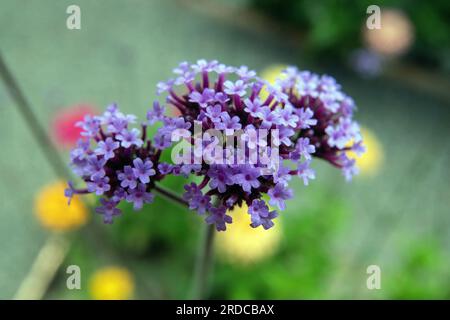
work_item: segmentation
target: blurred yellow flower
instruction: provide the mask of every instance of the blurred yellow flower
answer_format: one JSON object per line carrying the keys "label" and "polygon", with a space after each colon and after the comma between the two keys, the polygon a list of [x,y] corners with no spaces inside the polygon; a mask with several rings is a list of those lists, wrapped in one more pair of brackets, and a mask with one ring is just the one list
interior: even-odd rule
{"label": "blurred yellow flower", "polygon": [[[261,73],[261,78],[265,80],[271,84],[274,84],[277,78],[281,77],[282,79],[282,75],[281,72],[287,67],[286,65],[278,64],[274,64],[264,69]],[[260,99],[264,101],[268,96],[269,95],[265,87],[263,87],[260,93]]]}
{"label": "blurred yellow flower", "polygon": [[96,300],[123,300],[132,299],[134,292],[134,281],[132,275],[126,268],[111,266],[109,267],[103,268],[94,273],[94,274],[90,280],[89,287],[89,292],[92,298]]}
{"label": "blurred yellow flower", "polygon": [[57,181],[45,186],[36,194],[34,204],[34,210],[35,214],[42,226],[53,231],[67,231],[75,229],[85,224],[88,218],[88,210],[80,199],[75,196],[72,200],[69,207],[67,199],[63,194],[67,184],[61,181]]}
{"label": "blurred yellow flower", "polygon": [[231,263],[241,265],[248,265],[262,260],[272,255],[278,248],[281,236],[280,227],[281,229],[279,218],[276,221],[275,226],[268,230],[264,230],[262,227],[254,228],[250,227],[251,219],[248,213],[248,208],[245,204],[241,207],[236,206],[230,213],[233,219],[233,223],[227,226],[227,230],[224,232],[217,233],[216,245],[222,257]]}
{"label": "blurred yellow flower", "polygon": [[384,156],[382,145],[373,132],[366,128],[361,128],[361,132],[363,140],[363,143],[367,151],[359,158],[354,152],[348,152],[348,157],[356,159],[356,164],[360,171],[360,175],[365,176],[363,175],[372,176],[378,172],[383,162]]}

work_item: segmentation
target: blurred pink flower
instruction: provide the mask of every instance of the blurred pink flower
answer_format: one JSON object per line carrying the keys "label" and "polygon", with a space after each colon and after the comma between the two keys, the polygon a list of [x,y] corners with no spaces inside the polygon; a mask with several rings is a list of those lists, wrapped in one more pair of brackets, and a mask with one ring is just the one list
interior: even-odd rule
{"label": "blurred pink flower", "polygon": [[77,141],[81,136],[80,134],[82,129],[75,126],[76,122],[83,120],[86,115],[94,115],[99,113],[94,106],[87,104],[77,104],[69,107],[58,110],[54,117],[52,121],[51,133],[54,140],[58,146],[65,147],[71,147],[75,145]]}

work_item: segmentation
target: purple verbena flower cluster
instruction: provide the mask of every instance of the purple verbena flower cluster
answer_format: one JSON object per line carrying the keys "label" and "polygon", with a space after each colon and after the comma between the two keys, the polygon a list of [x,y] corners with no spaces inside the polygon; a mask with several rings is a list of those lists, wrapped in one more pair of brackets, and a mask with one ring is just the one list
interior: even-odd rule
{"label": "purple verbena flower cluster", "polygon": [[94,193],[104,198],[100,199],[101,206],[95,210],[102,215],[105,223],[112,223],[113,217],[121,214],[121,210],[116,207],[122,200],[132,203],[135,210],[141,209],[144,203],[151,203],[154,195],[150,192],[155,182],[161,180],[166,173],[163,169],[170,164],[159,163],[160,153],[146,137],[146,124],[141,125],[141,130],[130,126],[136,122],[136,117],[132,115],[126,115],[120,112],[116,104],[109,105],[102,116],[86,116],[84,120],[76,124],[83,129],[81,134],[83,138],[79,140],[78,146],[71,151],[71,165],[74,172],[86,182],[86,189],[75,189],[71,181],[65,193],[69,200],[75,194]]}
{"label": "purple verbena flower cluster", "polygon": [[[311,158],[310,154],[316,157],[321,158],[342,169],[344,175],[347,180],[351,180],[352,176],[358,172],[354,159],[350,158],[347,153],[352,151],[359,155],[365,152],[359,126],[353,119],[353,113],[356,108],[353,99],[345,94],[334,78],[326,75],[321,76],[307,71],[300,71],[294,67],[288,67],[280,76],[275,84],[288,96],[288,100],[295,109],[296,114],[302,119],[299,123],[293,142],[296,146],[290,156],[296,159],[302,157],[309,162]],[[305,163],[299,163],[298,174],[305,182],[313,175]],[[309,121],[307,125],[301,122]]]}
{"label": "purple verbena flower cluster", "polygon": [[[262,140],[256,135],[245,134],[241,137],[246,143],[244,156],[248,156],[250,149],[257,149],[271,155],[273,145],[281,151],[275,160],[279,163],[292,158],[291,151],[296,151],[296,161],[301,158],[310,159],[315,150],[314,146],[310,144],[308,139],[301,140],[295,147],[294,138],[298,130],[309,128],[317,122],[313,117],[311,110],[298,110],[289,102],[287,94],[257,77],[255,72],[250,70],[245,66],[238,68],[223,65],[216,61],[199,60],[194,64],[183,62],[174,71],[176,77],[158,85],[158,94],[167,93],[166,101],[179,110],[181,116],[175,119],[158,115],[157,109],[150,111],[148,120],[152,123],[159,120],[164,123],[155,136],[156,146],[164,150],[172,145],[171,137],[177,129],[184,129],[190,132],[185,138],[192,143],[191,135],[195,134],[194,129],[195,122],[200,123],[203,130],[213,129],[231,132],[238,130],[261,132],[256,130],[265,129],[269,138]],[[277,216],[276,211],[270,211],[268,205],[262,198],[266,194],[270,197],[269,204],[283,210],[285,206],[285,201],[293,196],[292,190],[288,188],[288,180],[298,172],[282,165],[269,172],[262,170],[264,166],[259,159],[254,163],[245,162],[237,163],[208,163],[204,161],[192,171],[192,164],[181,165],[182,171],[189,173],[193,171],[204,180],[198,185],[194,183],[185,186],[184,199],[188,201],[191,209],[197,210],[199,214],[207,214],[206,223],[215,223],[217,230],[226,230],[226,223],[232,223],[232,218],[225,213],[236,205],[241,206],[244,202],[248,205],[253,227],[262,226],[267,229],[274,225],[271,220]],[[314,172],[306,166],[310,163],[305,162],[299,175],[307,185],[308,179],[314,179]],[[262,99],[262,90],[267,91],[267,97]],[[203,147],[208,147],[208,141],[203,141]],[[272,134],[273,130],[277,130],[277,137]],[[267,141],[272,141],[272,145],[268,145]]]}
{"label": "purple verbena flower cluster", "polygon": [[[132,203],[136,211],[154,199],[151,191],[166,175],[175,175],[187,178],[193,175],[199,178],[199,183],[191,182],[185,185],[183,198],[191,209],[205,216],[206,223],[215,225],[217,230],[224,231],[233,218],[228,214],[233,207],[247,205],[252,227],[271,228],[278,213],[271,208],[286,209],[285,201],[293,197],[293,190],[288,187],[293,176],[298,176],[306,186],[316,177],[311,165],[314,157],[324,159],[342,170],[348,180],[356,173],[355,160],[350,158],[347,153],[352,151],[358,154],[364,152],[358,124],[352,120],[355,105],[352,99],[341,91],[340,85],[331,77],[318,75],[291,67],[286,69],[273,85],[257,77],[256,73],[244,66],[238,68],[227,66],[216,61],[199,60],[194,65],[183,61],[174,71],[175,77],[157,85],[157,95],[165,93],[167,104],[177,109],[181,116],[173,117],[165,116],[165,107],[155,100],[152,109],[147,112],[147,123],[141,125],[142,130],[130,127],[136,120],[136,116],[122,114],[115,105],[110,105],[102,116],[88,117],[78,124],[83,130],[83,137],[71,154],[71,162],[74,172],[86,182],[86,189],[75,189],[71,182],[65,193],[69,198],[78,193],[94,193],[102,197],[100,206],[97,210],[108,224],[122,212],[116,207],[122,200]],[[190,150],[181,162],[174,160],[174,150],[183,143]],[[152,140],[146,139],[146,125],[162,123]],[[161,152],[172,147],[172,164],[160,162]],[[213,132],[221,132],[225,139],[218,138]],[[230,137],[232,142],[232,148],[228,144]],[[180,143],[173,148],[175,142]]]}

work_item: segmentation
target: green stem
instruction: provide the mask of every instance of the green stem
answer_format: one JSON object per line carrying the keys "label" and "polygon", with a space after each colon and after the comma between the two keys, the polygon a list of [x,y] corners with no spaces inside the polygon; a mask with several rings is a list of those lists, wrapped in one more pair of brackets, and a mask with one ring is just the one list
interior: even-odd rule
{"label": "green stem", "polygon": [[198,253],[197,260],[194,272],[194,282],[192,295],[192,299],[204,299],[207,295],[208,284],[212,265],[213,251],[213,244],[214,240],[215,228],[214,224],[204,226],[205,230],[202,241],[201,241]]}
{"label": "green stem", "polygon": [[[205,296],[207,288],[213,255],[213,245],[215,229],[214,223],[211,225],[206,225],[205,231],[200,243],[197,255],[197,259],[194,271],[194,281],[192,289],[192,299],[203,299]],[[189,207],[189,203],[174,193],[159,186],[155,185],[154,190],[164,197],[185,207]]]}
{"label": "green stem", "polygon": [[70,174],[65,164],[60,157],[51,140],[44,129],[40,124],[35,114],[9,69],[0,52],[0,76],[4,83],[11,97],[16,104],[20,113],[26,122],[44,155],[51,165],[56,175],[68,179],[70,178]]}
{"label": "green stem", "polygon": [[176,194],[171,191],[164,188],[160,186],[156,185],[155,185],[153,189],[154,190],[162,196],[169,200],[174,202],[186,208],[187,207],[188,209],[189,205],[188,202],[183,199]]}

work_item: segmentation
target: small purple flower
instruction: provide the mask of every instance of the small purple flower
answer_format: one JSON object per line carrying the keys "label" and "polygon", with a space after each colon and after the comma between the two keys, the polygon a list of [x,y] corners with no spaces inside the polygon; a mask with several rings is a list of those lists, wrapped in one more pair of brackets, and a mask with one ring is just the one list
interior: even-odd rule
{"label": "small purple flower", "polygon": [[307,129],[317,124],[317,120],[313,118],[314,114],[312,110],[309,108],[298,108],[300,109],[296,109],[296,114],[298,115],[299,119],[298,124],[298,128],[303,129]]}
{"label": "small purple flower", "polygon": [[230,66],[227,66],[223,64],[218,64],[214,67],[214,71],[220,75],[220,74],[222,75],[230,73],[235,72],[235,68]]}
{"label": "small purple flower", "polygon": [[172,174],[175,176],[180,176],[181,174],[181,165],[174,165],[172,169]]}
{"label": "small purple flower", "polygon": [[263,120],[261,128],[269,129],[274,125],[278,125],[279,123],[279,119],[277,115],[268,107],[262,107],[257,115],[258,117],[259,118]]}
{"label": "small purple flower", "polygon": [[222,116],[223,116],[228,113],[224,112],[222,112],[222,109],[221,105],[218,104],[214,106],[208,106],[206,109],[206,115],[212,122],[217,123],[221,122]]}
{"label": "small purple flower", "polygon": [[246,66],[242,66],[237,69],[236,70],[236,74],[243,80],[248,80],[255,77],[256,76],[256,72],[252,70],[248,70],[250,69]]}
{"label": "small purple flower", "polygon": [[305,186],[306,186],[309,184],[309,180],[311,180],[315,179],[315,174],[314,170],[310,168],[310,161],[305,161],[307,162],[301,163],[299,164],[297,170],[297,175],[302,179]]}
{"label": "small purple flower", "polygon": [[105,117],[106,116],[109,114],[113,114],[119,111],[119,109],[117,103],[113,103],[109,104],[106,108],[106,110],[103,116]]}
{"label": "small purple flower", "polygon": [[343,117],[339,119],[339,127],[343,132],[347,140],[347,142],[353,139],[357,142],[361,141],[363,139],[362,138],[359,125],[355,122],[354,123],[351,119]]}
{"label": "small purple flower", "polygon": [[324,107],[329,111],[333,113],[337,113],[338,110],[340,106],[341,105],[337,102],[342,99],[341,98],[337,98],[338,93],[331,93],[325,92],[327,93],[320,93],[319,97],[322,102]]}
{"label": "small purple flower", "polygon": [[190,70],[190,64],[186,61],[180,62],[178,67],[173,69],[173,73],[182,75],[183,74],[184,74]]}
{"label": "small purple flower", "polygon": [[172,145],[171,134],[167,134],[167,133],[161,130],[159,130],[156,135],[155,135],[153,140],[153,144],[157,149],[162,150],[169,148]]}
{"label": "small purple flower", "polygon": [[95,148],[95,153],[98,155],[102,155],[106,161],[107,160],[113,158],[114,158],[115,154],[114,155],[114,150],[118,149],[120,145],[119,142],[115,141],[110,137],[109,137],[104,141],[100,141],[96,150]]}
{"label": "small purple flower", "polygon": [[254,219],[252,215],[252,222],[251,226],[254,228],[258,227],[261,224],[266,231],[274,226],[274,224],[273,220],[278,217],[278,215],[277,211],[274,210],[269,212],[267,217],[261,217],[257,218],[256,215]]}
{"label": "small purple flower", "polygon": [[186,122],[184,118],[180,117],[174,118],[167,118],[167,116],[164,120],[164,127],[160,128],[159,130],[168,134],[171,135],[172,131],[176,129],[186,129],[186,130],[190,129],[191,125],[191,123],[190,122]]}
{"label": "small purple flower", "polygon": [[226,93],[221,92],[217,92],[215,95],[214,99],[215,101],[216,102],[222,105],[223,105],[230,100],[228,96],[228,95],[224,94]]}
{"label": "small purple flower", "polygon": [[106,115],[101,116],[102,122],[103,124],[107,124],[107,132],[110,133],[119,133],[122,131],[127,129],[129,124],[137,122],[136,121],[136,116],[132,115],[125,115],[120,112],[116,111]]}
{"label": "small purple flower", "polygon": [[72,158],[71,163],[70,162],[73,172],[77,175],[82,177],[86,176],[90,176],[90,167],[89,167],[87,159]]}
{"label": "small purple flower", "polygon": [[204,59],[200,59],[196,61],[198,62],[197,63],[192,65],[192,69],[197,73],[200,73],[204,71],[207,71],[209,66],[208,61],[207,61]]}
{"label": "small purple flower", "polygon": [[277,171],[275,171],[273,175],[273,179],[276,184],[282,184],[286,186],[287,186],[292,177],[290,173],[290,168],[285,166],[280,165]]}
{"label": "small purple flower", "polygon": [[366,147],[364,146],[362,141],[360,141],[352,145],[351,150],[356,153],[356,155],[360,157],[361,156],[366,152]]}
{"label": "small purple flower", "polygon": [[133,115],[134,114],[129,114],[123,115],[120,113],[119,113],[121,116],[125,118],[128,124],[132,124],[136,122],[137,116]]}
{"label": "small purple flower", "polygon": [[292,145],[292,142],[290,138],[295,134],[295,132],[292,128],[283,126],[279,126],[278,129],[278,137],[272,137],[272,141],[275,146],[278,146],[282,144],[288,146]]}
{"label": "small purple flower", "polygon": [[72,162],[85,160],[87,158],[90,151],[90,144],[89,140],[79,139],[77,142],[77,147],[71,150],[70,155],[70,157]]}
{"label": "small purple flower", "polygon": [[109,120],[109,123],[107,127],[107,132],[110,133],[119,133],[122,131],[127,129],[128,125],[128,123],[125,117],[120,117],[116,116]]}
{"label": "small purple flower", "polygon": [[354,159],[350,159],[345,156],[345,154],[342,154],[341,159],[342,163],[343,161],[342,172],[346,180],[347,181],[351,181],[354,175],[358,174],[359,173],[359,169],[356,166],[356,160]]}
{"label": "small purple flower", "polygon": [[226,230],[226,226],[227,222],[228,224],[232,223],[232,217],[226,214],[227,210],[226,206],[221,206],[217,208],[213,206],[210,210],[210,215],[204,221],[208,224],[215,224],[217,231],[224,231]]}
{"label": "small purple flower", "polygon": [[189,201],[199,194],[201,194],[201,191],[196,183],[192,182],[192,183],[184,185],[185,192],[183,195],[183,199],[187,201]]}
{"label": "small purple flower", "polygon": [[245,165],[240,167],[240,173],[234,175],[233,179],[235,183],[241,185],[242,189],[245,191],[250,193],[252,188],[257,188],[261,185],[258,179],[260,175],[260,171],[259,169],[249,165]]}
{"label": "small purple flower", "polygon": [[180,166],[180,174],[187,178],[192,172],[197,172],[201,170],[201,164],[185,164]]}
{"label": "small purple flower", "polygon": [[130,166],[125,166],[123,170],[123,172],[119,172],[117,176],[119,180],[120,182],[121,180],[120,186],[123,188],[127,188],[132,189],[136,188],[137,184],[137,182],[135,174],[133,168]]}
{"label": "small purple flower", "polygon": [[205,88],[202,93],[201,93],[197,91],[193,91],[189,96],[189,101],[191,102],[198,103],[202,108],[206,108],[208,104],[214,101],[215,93],[214,89]]}
{"label": "small purple flower", "polygon": [[166,175],[171,173],[173,169],[173,165],[171,165],[167,163],[160,163],[158,166],[158,170],[162,175]]}
{"label": "small purple flower", "polygon": [[262,103],[261,103],[260,99],[256,98],[252,101],[249,99],[245,99],[244,102],[245,106],[244,110],[254,117],[258,117],[259,112],[261,111],[261,107]]}
{"label": "small purple flower", "polygon": [[336,146],[339,150],[340,149],[344,148],[348,140],[345,133],[340,126],[335,127],[330,125],[325,130],[325,131],[328,136],[328,144],[332,147]]}
{"label": "small purple flower", "polygon": [[125,190],[123,188],[119,187],[114,191],[113,197],[111,199],[114,201],[119,202],[126,199],[127,194]]}
{"label": "small purple flower", "polygon": [[152,193],[146,191],[146,185],[141,183],[140,182],[136,188],[128,191],[128,196],[127,194],[126,200],[131,203],[133,203],[133,206],[134,210],[138,210],[142,208],[144,203],[149,203],[153,202],[154,196]]}
{"label": "small purple flower", "polygon": [[224,204],[225,204],[226,207],[229,208],[233,207],[237,202],[239,200],[239,196],[235,194],[233,194],[227,198]]}
{"label": "small purple flower", "polygon": [[107,160],[102,157],[98,157],[94,155],[92,155],[87,159],[87,163],[88,167],[87,170],[89,173],[92,180],[96,177],[102,177],[106,175],[104,167],[107,161]]}
{"label": "small purple flower", "polygon": [[251,206],[249,206],[249,210],[248,211],[251,216],[253,221],[253,216],[258,217],[267,217],[269,213],[269,209],[264,200],[259,200],[255,199],[254,201],[253,199]]}
{"label": "small purple flower", "polygon": [[80,121],[75,124],[75,126],[79,127],[82,129],[81,136],[90,137],[94,137],[99,133],[100,127],[100,121],[98,117],[89,115],[86,115],[83,121]]}
{"label": "small purple flower", "polygon": [[238,130],[242,128],[239,117],[235,116],[231,118],[229,114],[227,113],[222,113],[221,118],[222,121],[215,124],[215,128],[219,130]]}
{"label": "small purple flower", "polygon": [[206,114],[205,110],[200,110],[199,114],[198,115],[196,120],[200,122],[202,122],[206,119],[208,118]]}
{"label": "small purple flower", "polygon": [[324,92],[336,92],[340,90],[340,86],[333,77],[327,75],[323,75],[320,77],[319,88],[320,90]]}
{"label": "small purple flower", "polygon": [[122,130],[116,137],[117,140],[121,141],[121,146],[125,148],[129,148],[132,145],[136,145],[137,147],[141,147],[143,143],[143,141],[139,138],[140,132],[138,129],[134,128],[131,130]]}
{"label": "small purple flower", "polygon": [[254,199],[252,204],[249,208],[249,213],[251,216],[252,224],[251,222],[251,227],[255,228],[262,225],[265,230],[269,229],[275,225],[272,220],[278,216],[277,212],[273,211],[269,212],[269,209],[266,204],[263,200],[258,200]]}
{"label": "small purple flower", "polygon": [[266,89],[269,93],[269,96],[273,97],[276,101],[286,103],[288,103],[288,95],[282,92],[280,87],[277,85],[266,84]]}
{"label": "small purple flower", "polygon": [[105,176],[106,177],[102,177],[96,176],[92,179],[92,181],[87,182],[87,188],[89,192],[95,192],[97,196],[98,195],[102,195],[103,194],[111,189],[111,187],[109,184],[109,178]]}
{"label": "small purple flower", "polygon": [[230,95],[237,95],[241,97],[245,95],[246,93],[246,87],[247,87],[243,80],[238,80],[234,83],[231,81],[226,81],[224,84],[225,87],[224,92]]}
{"label": "small purple flower", "polygon": [[340,103],[340,112],[346,117],[351,117],[353,113],[353,112],[356,108],[354,100],[351,97],[345,96]]}
{"label": "small purple flower", "polygon": [[241,140],[245,141],[247,145],[248,148],[252,150],[256,149],[258,146],[262,147],[266,147],[267,145],[267,140],[268,130],[266,129],[260,129],[256,130],[256,128],[251,124],[245,128],[245,133],[241,136]]}
{"label": "small purple flower", "polygon": [[293,191],[282,184],[276,184],[274,188],[271,188],[268,192],[269,197],[270,195],[270,199],[269,204],[273,206],[277,205],[280,210],[284,210],[286,207],[284,200],[290,199],[293,195]]}
{"label": "small purple flower", "polygon": [[162,121],[164,117],[165,109],[165,107],[161,106],[158,101],[154,101],[153,105],[153,109],[148,111],[147,114],[147,118],[149,125],[151,125],[158,121]]}
{"label": "small purple flower", "polygon": [[159,95],[164,92],[169,91],[173,86],[175,82],[175,80],[174,79],[170,79],[167,81],[163,82],[159,82],[157,85],[157,94]]}
{"label": "small purple flower", "polygon": [[179,85],[184,84],[189,86],[189,85],[195,78],[195,73],[191,71],[187,71],[176,78],[174,82],[175,85]]}
{"label": "small purple flower", "polygon": [[153,168],[153,162],[147,159],[146,158],[145,163],[141,158],[137,158],[133,160],[133,164],[134,166],[133,170],[135,177],[141,181],[143,183],[147,183],[151,182],[149,177],[155,175],[155,171]]}
{"label": "small purple flower", "polygon": [[204,60],[206,59],[199,59],[196,64],[194,64],[191,66],[194,71],[194,72],[199,73],[206,72],[212,72],[217,65],[219,63],[215,60],[209,61]]}
{"label": "small purple flower", "polygon": [[116,207],[118,203],[119,202],[117,202],[113,200],[109,200],[102,198],[100,200],[102,206],[96,208],[95,211],[98,213],[102,214],[103,216],[104,223],[111,224],[113,221],[113,217],[121,214],[121,210]]}
{"label": "small purple flower", "polygon": [[189,208],[198,212],[198,214],[202,215],[211,208],[211,197],[207,195],[204,195],[200,192],[198,192],[190,199],[189,204]]}
{"label": "small purple flower", "polygon": [[212,190],[217,188],[220,193],[224,193],[226,191],[227,185],[231,185],[234,183],[230,176],[230,172],[229,168],[225,165],[212,165],[208,171],[208,175],[211,179],[210,183],[209,184]]}
{"label": "small purple flower", "polygon": [[115,103],[109,104],[102,116],[100,116],[100,120],[102,125],[110,125],[114,119],[118,117],[119,110],[117,104]]}
{"label": "small purple flower", "polygon": [[297,161],[301,160],[301,156],[302,157],[306,160],[310,160],[312,159],[311,154],[315,153],[316,149],[314,145],[310,144],[310,139],[308,138],[299,138],[299,139],[296,144],[295,149],[291,154],[291,160]]}
{"label": "small purple flower", "polygon": [[317,89],[319,85],[319,77],[316,75],[308,71],[302,71],[304,72],[300,72],[300,77],[301,81],[296,82],[296,89],[298,92],[300,96],[306,96],[317,97],[318,95],[318,91]]}
{"label": "small purple flower", "polygon": [[297,127],[297,123],[299,119],[299,118],[293,111],[292,107],[288,107],[288,105],[287,105],[282,109],[278,109],[277,111],[277,115],[279,118],[279,124],[286,126],[292,127],[293,128]]}
{"label": "small purple flower", "polygon": [[64,196],[68,198],[68,205],[70,205],[72,199],[75,193],[73,183],[72,181],[68,181],[68,189],[67,187],[64,191]]}
{"label": "small purple flower", "polygon": [[249,124],[245,129],[245,133],[241,136],[241,140],[245,142],[246,142],[247,147],[252,150],[256,149],[258,145],[258,133],[253,125]]}

